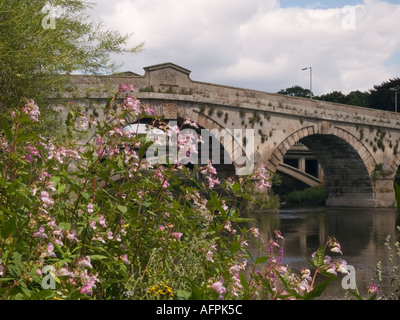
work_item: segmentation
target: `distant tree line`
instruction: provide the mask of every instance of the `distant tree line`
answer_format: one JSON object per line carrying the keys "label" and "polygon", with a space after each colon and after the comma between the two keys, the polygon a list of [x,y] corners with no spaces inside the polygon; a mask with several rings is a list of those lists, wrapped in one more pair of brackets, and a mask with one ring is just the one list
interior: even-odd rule
{"label": "distant tree line", "polygon": [[[395,93],[398,92],[397,97],[398,112],[400,112],[400,78],[398,77],[384,82],[380,85],[376,85],[368,91],[362,92],[358,90],[345,94],[340,91],[335,91],[319,96],[313,96],[313,99],[326,101],[370,108],[391,111],[395,111]],[[290,88],[280,90],[277,94],[308,98],[310,97],[310,91],[297,85]]]}

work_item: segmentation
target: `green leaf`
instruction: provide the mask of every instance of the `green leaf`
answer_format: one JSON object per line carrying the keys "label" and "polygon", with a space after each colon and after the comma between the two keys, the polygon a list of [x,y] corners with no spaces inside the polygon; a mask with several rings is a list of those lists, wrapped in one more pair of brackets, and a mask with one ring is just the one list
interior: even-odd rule
{"label": "green leaf", "polygon": [[255,264],[264,263],[271,257],[265,256],[264,257],[260,257],[255,260]]}
{"label": "green leaf", "polygon": [[1,234],[3,238],[7,238],[16,232],[17,228],[16,223],[16,217],[14,216],[15,217],[11,217],[4,225],[1,229]]}
{"label": "green leaf", "polygon": [[400,185],[394,181],[395,196],[397,205],[398,218],[400,219]]}
{"label": "green leaf", "polygon": [[330,283],[331,279],[327,279],[309,292],[304,295],[303,298],[305,300],[311,300],[316,298],[320,296],[325,290],[329,283]]}
{"label": "green leaf", "polygon": [[247,290],[249,286],[249,284],[244,274],[242,273],[240,273],[239,276],[241,285],[242,285],[245,290]]}
{"label": "green leaf", "polygon": [[177,290],[176,294],[179,301],[180,300],[189,300],[191,296],[191,293],[187,291],[183,290]]}
{"label": "green leaf", "polygon": [[1,126],[5,133],[8,141],[11,142],[13,138],[13,135],[10,129],[5,122],[1,119],[0,118],[0,122]]}
{"label": "green leaf", "polygon": [[126,206],[118,205],[117,207],[119,210],[120,211],[123,213],[126,213],[128,209]]}
{"label": "green leaf", "polygon": [[301,299],[300,293],[299,295],[294,289],[291,288],[291,287],[279,272],[275,268],[275,272],[280,280],[283,284],[288,292],[294,296],[295,296],[296,299]]}
{"label": "green leaf", "polygon": [[62,228],[65,232],[65,230],[70,230],[71,228],[71,223],[66,222],[62,222],[57,225]]}
{"label": "green leaf", "polygon": [[352,290],[348,290],[348,292],[349,292],[359,300],[363,300],[363,298],[356,292]]}
{"label": "green leaf", "polygon": [[81,192],[81,194],[87,201],[90,197],[90,195],[86,192]]}
{"label": "green leaf", "polygon": [[322,267],[324,265],[325,251],[324,245],[323,245],[319,247],[315,254],[313,261],[314,266],[317,267]]}
{"label": "green leaf", "polygon": [[217,210],[224,214],[225,214],[225,211],[221,205],[221,204],[217,198],[214,194],[210,194],[210,203],[212,203]]}
{"label": "green leaf", "polygon": [[101,255],[91,255],[89,256],[91,260],[95,261],[96,260],[103,260],[108,258],[107,256]]}

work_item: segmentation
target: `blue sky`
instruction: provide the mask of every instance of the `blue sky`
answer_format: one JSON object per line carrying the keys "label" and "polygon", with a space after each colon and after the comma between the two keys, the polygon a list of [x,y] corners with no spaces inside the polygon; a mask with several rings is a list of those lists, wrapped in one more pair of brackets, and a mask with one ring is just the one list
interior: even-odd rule
{"label": "blue sky", "polygon": [[[313,66],[313,92],[318,95],[334,91],[346,93],[356,90],[366,91],[388,79],[400,76],[400,1],[364,0],[298,0],[294,1],[280,0],[146,0],[94,0],[97,5],[91,16],[96,20],[100,17],[107,27],[124,33],[133,33],[130,45],[145,41],[145,49],[142,53],[116,56],[114,60],[123,64],[120,71],[132,71],[142,75],[144,67],[167,62],[174,63],[192,71],[191,79],[201,81],[271,92],[297,85],[308,88],[309,77],[307,72],[300,70],[304,67]],[[343,11],[344,6],[352,6],[352,14]]]}

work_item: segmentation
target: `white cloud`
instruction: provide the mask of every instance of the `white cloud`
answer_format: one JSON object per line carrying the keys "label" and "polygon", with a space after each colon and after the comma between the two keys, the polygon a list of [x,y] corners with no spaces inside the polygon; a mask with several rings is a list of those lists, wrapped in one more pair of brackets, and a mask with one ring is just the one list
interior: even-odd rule
{"label": "white cloud", "polygon": [[316,95],[338,90],[348,92],[354,90],[367,90],[374,85],[398,75],[400,60],[393,55],[400,53],[400,25],[397,20],[400,15],[400,5],[389,4],[383,1],[365,0],[364,4],[355,6],[356,28],[348,30],[343,28],[342,21],[345,15],[340,8],[323,9],[297,8],[280,8],[278,0],[248,0],[244,1],[220,0],[156,0],[152,1],[140,0],[117,0],[111,1],[97,0],[98,5],[93,14],[103,19],[108,28],[119,30],[123,33],[134,33],[132,45],[145,40],[145,51],[139,54],[119,57],[124,63],[123,69],[140,73],[143,67],[169,61],[180,65],[192,71],[191,79],[275,92],[297,84],[307,88],[309,81],[308,74],[300,68],[308,66],[313,66],[313,88]]}

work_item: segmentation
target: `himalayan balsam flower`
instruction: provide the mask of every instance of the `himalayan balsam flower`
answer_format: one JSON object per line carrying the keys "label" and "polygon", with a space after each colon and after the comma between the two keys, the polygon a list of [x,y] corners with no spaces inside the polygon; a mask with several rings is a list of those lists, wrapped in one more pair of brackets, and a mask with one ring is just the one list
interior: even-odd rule
{"label": "himalayan balsam flower", "polygon": [[2,260],[0,260],[0,276],[3,276],[4,270],[4,266],[2,264]]}
{"label": "himalayan balsam flower", "polygon": [[87,209],[88,213],[93,213],[94,212],[93,207],[94,209],[94,205],[91,203],[90,202],[87,206]]}
{"label": "himalayan balsam flower", "polygon": [[129,262],[127,254],[124,254],[121,258],[124,263],[128,265],[130,264],[130,260]]}
{"label": "himalayan balsam flower", "polygon": [[129,85],[122,85],[122,83],[119,87],[119,92],[123,93],[124,92],[134,92],[135,90],[134,86],[133,84]]}
{"label": "himalayan balsam flower", "polygon": [[38,118],[40,115],[39,107],[37,106],[33,100],[31,100],[23,107],[22,112],[29,116],[30,119],[35,122],[38,122],[39,120]]}
{"label": "himalayan balsam flower", "polygon": [[45,238],[45,239],[49,237],[44,233],[45,231],[45,229],[43,225],[39,228],[39,230],[35,232],[34,232],[32,236],[35,238]]}
{"label": "himalayan balsam flower", "polygon": [[106,221],[104,217],[104,216],[101,215],[99,219],[99,223],[102,227],[106,228],[107,227],[106,225]]}
{"label": "himalayan balsam flower", "polygon": [[212,262],[216,262],[213,259],[213,255],[215,251],[216,253],[216,246],[218,245],[212,245],[206,254],[206,260]]}
{"label": "himalayan balsam flower", "polygon": [[50,242],[47,246],[47,253],[46,251],[45,256],[54,257],[56,257],[56,254],[52,251],[54,251],[54,245],[51,243]]}
{"label": "himalayan balsam flower", "polygon": [[54,203],[54,200],[52,199],[47,191],[41,191],[40,199],[43,203],[44,208],[52,207]]}
{"label": "himalayan balsam flower", "polygon": [[85,283],[84,284],[80,290],[81,293],[89,295],[93,294],[93,288],[97,288],[96,287],[95,283],[100,281],[97,278],[98,275],[90,276],[88,274],[86,269],[80,276],[81,280]]}
{"label": "himalayan balsam flower", "polygon": [[184,233],[180,233],[174,232],[176,233],[171,233],[171,234],[175,239],[179,241],[181,237],[183,234]]}
{"label": "himalayan balsam flower", "polygon": [[252,227],[254,228],[250,228],[250,230],[254,237],[257,237],[255,238],[259,237],[259,230],[260,229],[256,228]]}
{"label": "himalayan balsam flower", "polygon": [[376,285],[373,283],[371,283],[367,288],[369,294],[378,294],[379,292],[377,285]]}
{"label": "himalayan balsam flower", "polygon": [[221,280],[213,283],[210,287],[217,292],[220,296],[218,297],[219,301],[221,299],[223,299],[222,294],[226,293],[226,288],[222,285],[224,284],[224,280],[222,276],[221,275]]}
{"label": "himalayan balsam flower", "polygon": [[89,256],[88,256],[81,258],[78,262],[79,267],[84,268],[86,267],[93,268],[91,264],[91,260]]}

